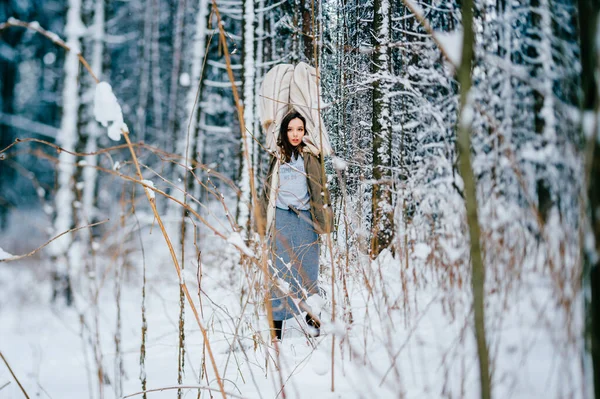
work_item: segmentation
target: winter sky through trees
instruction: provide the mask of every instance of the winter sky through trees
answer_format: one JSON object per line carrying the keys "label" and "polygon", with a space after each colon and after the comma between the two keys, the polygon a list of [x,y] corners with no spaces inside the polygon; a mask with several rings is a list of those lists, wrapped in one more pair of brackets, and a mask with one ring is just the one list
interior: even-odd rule
{"label": "winter sky through trees", "polygon": [[[304,398],[600,398],[600,170],[598,22],[600,7],[592,1],[540,0],[515,1],[353,0],[4,0],[0,5],[0,371],[0,398],[42,397],[57,398],[185,397]],[[320,97],[314,106],[320,113],[334,153],[323,160],[335,215],[334,232],[321,237],[320,311],[324,335],[307,339],[304,319],[287,321],[282,343],[271,344],[265,303],[269,245],[256,234],[256,200],[264,181],[270,156],[260,115],[262,78],[274,65],[302,62],[318,68]]]}

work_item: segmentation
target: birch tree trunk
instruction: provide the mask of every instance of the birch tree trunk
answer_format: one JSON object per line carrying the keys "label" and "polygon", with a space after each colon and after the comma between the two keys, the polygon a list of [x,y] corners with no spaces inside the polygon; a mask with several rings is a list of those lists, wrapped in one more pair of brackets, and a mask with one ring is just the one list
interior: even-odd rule
{"label": "birch tree trunk", "polygon": [[390,47],[391,9],[389,0],[374,0],[373,34],[372,45],[374,49],[372,62],[373,84],[372,146],[373,150],[373,178],[374,182],[372,194],[372,226],[371,255],[374,259],[380,252],[391,244],[393,236],[393,212],[391,183],[391,151],[392,137],[391,114],[389,95],[392,86],[389,81],[391,68],[390,57]]}
{"label": "birch tree trunk", "polygon": [[[552,48],[551,41],[553,36],[552,29],[552,18],[549,0],[533,0],[532,9],[533,34],[539,36],[539,46],[531,46],[537,54],[537,64],[535,68],[539,70],[541,84],[539,89],[534,89],[535,109],[535,131],[543,137],[544,146],[552,146],[556,141],[556,126],[555,109],[553,88],[554,78]],[[549,185],[545,177],[541,176],[537,179],[536,188],[538,199],[538,210],[545,223],[552,205],[553,206]]]}
{"label": "birch tree trunk", "polygon": [[[254,123],[255,55],[255,36],[254,23],[255,19],[254,4],[254,0],[243,0],[243,54],[243,91],[244,113],[244,125],[249,129],[253,129]],[[241,143],[241,150],[242,154],[239,186],[241,193],[238,203],[237,210],[237,223],[248,235],[250,231],[250,220],[251,198],[250,169],[254,166],[250,163],[253,158],[253,148],[252,137],[249,135],[254,133],[244,135],[246,141]],[[247,156],[242,155],[244,151],[248,151]]]}
{"label": "birch tree trunk", "polygon": [[[94,5],[94,13],[92,31],[92,45],[91,50],[90,65],[94,73],[98,79],[102,80],[103,70],[104,41],[105,29],[105,0],[95,0]],[[81,217],[87,224],[92,223],[95,217],[96,199],[97,187],[98,187],[96,167],[98,163],[98,159],[96,155],[86,157],[85,161],[87,164],[82,173],[83,183]],[[94,104],[88,104],[88,115],[84,133],[87,137],[84,152],[89,153],[96,152],[98,148],[97,141],[101,133],[101,130],[98,124],[94,119],[92,109]],[[85,229],[86,239],[84,253],[88,253],[91,248],[92,237],[90,229]],[[90,99],[94,98],[95,86],[95,81],[89,78],[91,85],[88,92],[84,97]]]}
{"label": "birch tree trunk", "polygon": [[[69,0],[65,30],[67,44],[71,49],[66,56],[64,69],[65,75],[62,99],[63,103],[61,124],[59,133],[56,139],[57,144],[62,148],[73,151],[77,143],[78,129],[78,113],[80,104],[79,93],[79,65],[78,54],[80,50],[80,40],[85,31],[81,18],[81,0]],[[58,156],[57,177],[58,188],[55,198],[55,217],[53,223],[53,231],[55,236],[71,229],[74,225],[74,207],[75,197],[74,192],[75,156],[62,150]],[[50,243],[49,249],[55,272],[53,294],[53,299],[65,294],[67,304],[71,305],[72,295],[70,276],[77,275],[77,270],[71,270],[69,262],[68,253],[72,243],[72,234],[66,234]]]}
{"label": "birch tree trunk", "polygon": [[[203,97],[204,88],[203,81],[205,60],[207,48],[207,42],[209,7],[209,0],[198,0],[199,6],[196,18],[196,31],[194,37],[194,43],[192,53],[191,78],[191,84],[187,95],[186,104],[186,108],[189,119],[187,126],[187,134],[185,142],[178,143],[182,146],[185,144],[185,148],[179,147],[177,153],[184,155],[186,168],[190,166],[189,162],[192,159],[199,163],[203,163],[204,137],[200,128],[200,119],[202,114],[199,105]],[[195,184],[194,179],[190,179],[186,173],[185,181],[187,190],[192,192],[195,198],[200,199],[201,186]]]}
{"label": "birch tree trunk", "polygon": [[480,241],[481,237],[478,216],[476,189],[476,182],[471,163],[471,145],[470,138],[472,122],[467,115],[471,113],[467,111],[470,106],[468,97],[471,86],[471,71],[474,48],[473,15],[473,0],[466,0],[462,6],[462,21],[464,33],[461,63],[458,73],[458,78],[460,85],[460,108],[458,120],[458,132],[457,143],[459,158],[459,171],[464,183],[464,191],[470,240],[470,255],[472,267],[472,283],[474,318],[475,334],[479,362],[481,399],[491,399],[491,394],[488,349],[486,339],[484,306],[485,300],[485,274]]}

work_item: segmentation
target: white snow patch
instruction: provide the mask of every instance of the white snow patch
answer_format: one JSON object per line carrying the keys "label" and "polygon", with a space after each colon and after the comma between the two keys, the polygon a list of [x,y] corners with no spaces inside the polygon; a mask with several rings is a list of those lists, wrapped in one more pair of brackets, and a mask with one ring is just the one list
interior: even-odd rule
{"label": "white snow patch", "polygon": [[326,375],[330,369],[329,365],[331,362],[327,355],[321,350],[316,350],[312,356],[311,361],[312,367],[314,372],[318,375]]}
{"label": "white snow patch", "polygon": [[596,123],[598,115],[593,111],[585,111],[583,114],[582,124],[583,130],[585,136],[588,140],[592,138],[594,133],[594,129],[597,128]]}
{"label": "white snow patch", "polygon": [[321,312],[325,304],[324,300],[321,296],[317,294],[312,294],[306,301],[306,305],[310,308],[310,312],[315,315],[318,316]]}
{"label": "white snow patch", "polygon": [[191,284],[197,286],[198,284],[198,277],[194,272],[192,269],[184,269],[182,270],[181,270],[183,281],[184,279],[185,283]]}
{"label": "white snow patch", "polygon": [[463,254],[463,250],[460,246],[456,246],[447,240],[442,237],[439,241],[440,245],[444,251],[450,263],[454,263],[461,258]]}
{"label": "white snow patch", "polygon": [[8,259],[13,257],[13,255],[5,251],[1,248],[0,249],[0,260],[3,260]]}
{"label": "white snow patch", "polygon": [[[141,182],[147,186],[153,188],[155,188],[154,183],[150,180],[142,180]],[[155,195],[154,191],[148,188],[144,187],[145,189],[148,193],[151,199],[155,199]]]}
{"label": "white snow patch", "polygon": [[431,249],[427,244],[423,243],[419,243],[415,245],[415,246],[413,254],[416,258],[424,260],[428,257],[431,252]]}
{"label": "white snow patch", "polygon": [[179,82],[182,87],[189,87],[191,83],[191,79],[189,74],[187,73],[182,73],[179,78]]}
{"label": "white snow patch", "polygon": [[461,176],[457,173],[454,176],[454,182],[456,186],[460,191],[464,191],[464,182]]}
{"label": "white snow patch", "polygon": [[462,29],[460,29],[450,32],[434,32],[433,36],[441,46],[443,50],[449,58],[451,63],[456,67],[460,65],[462,57],[463,33]]}
{"label": "white snow patch", "polygon": [[49,52],[45,54],[43,58],[43,61],[45,65],[52,65],[55,63],[56,59],[56,55],[52,52]]}
{"label": "white snow patch", "polygon": [[332,159],[334,168],[338,171],[343,171],[347,169],[347,162],[343,159],[339,157],[334,156]]}
{"label": "white snow patch", "polygon": [[108,137],[115,141],[119,141],[121,137],[121,130],[128,132],[127,126],[124,122],[121,108],[112,90],[112,87],[107,82],[100,82],[96,87],[94,102],[94,113],[95,119],[105,127],[108,127]]}
{"label": "white snow patch", "polygon": [[405,0],[405,4],[410,7],[411,11],[413,11],[418,18],[423,19],[424,19],[424,13],[421,7],[417,3],[412,0]]}
{"label": "white snow patch", "polygon": [[251,257],[255,257],[254,253],[247,246],[244,241],[244,240],[241,235],[237,232],[234,232],[228,237],[227,242],[235,246],[247,256]]}

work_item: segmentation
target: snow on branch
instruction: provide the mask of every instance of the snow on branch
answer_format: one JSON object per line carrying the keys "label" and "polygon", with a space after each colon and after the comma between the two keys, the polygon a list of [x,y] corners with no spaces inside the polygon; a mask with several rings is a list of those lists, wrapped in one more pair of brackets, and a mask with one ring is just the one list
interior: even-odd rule
{"label": "snow on branch", "polygon": [[13,255],[5,251],[1,248],[0,249],[0,260],[8,259],[13,257]]}
{"label": "snow on branch", "polygon": [[100,82],[96,87],[94,101],[94,115],[96,120],[104,126],[108,128],[108,136],[115,141],[119,141],[121,137],[121,131],[129,132],[127,125],[123,122],[123,116],[121,108],[112,90],[112,87],[107,82]]}
{"label": "snow on branch", "polygon": [[462,54],[463,32],[461,28],[451,32],[444,32],[434,31],[433,36],[438,45],[453,66],[458,67],[461,63]]}
{"label": "snow on branch", "polygon": [[462,54],[462,41],[463,33],[461,29],[451,32],[438,32],[434,30],[425,17],[423,11],[419,5],[412,0],[402,0],[407,8],[412,12],[423,27],[432,37],[432,38],[444,56],[456,71],[460,65]]}

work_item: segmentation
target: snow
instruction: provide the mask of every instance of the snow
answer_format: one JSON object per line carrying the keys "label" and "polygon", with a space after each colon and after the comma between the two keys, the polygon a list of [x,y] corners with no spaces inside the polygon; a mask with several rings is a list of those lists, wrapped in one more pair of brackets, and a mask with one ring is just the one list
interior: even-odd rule
{"label": "snow", "polygon": [[335,156],[332,157],[332,158],[334,169],[338,171],[342,171],[346,170],[348,166],[347,162],[343,159],[339,157]]}
{"label": "snow", "polygon": [[404,0],[405,4],[410,7],[411,11],[414,12],[416,17],[420,19],[424,19],[424,12],[420,5],[418,4],[413,0]]}
{"label": "snow", "polygon": [[[269,342],[265,310],[240,296],[246,276],[235,258],[222,258],[224,243],[206,247],[203,252],[202,279],[202,298],[194,298],[208,332],[209,341],[226,391],[247,398],[275,398],[280,390],[280,378],[285,381],[286,396],[292,398],[396,398],[400,394],[408,399],[451,397],[477,399],[476,345],[472,337],[471,308],[468,299],[469,283],[462,289],[448,287],[445,280],[427,277],[427,284],[418,284],[420,279],[434,272],[421,256],[432,249],[422,241],[415,244],[415,255],[404,278],[399,273],[398,260],[388,251],[366,268],[360,268],[359,261],[350,264],[351,273],[347,275],[353,321],[349,323],[341,307],[337,308],[336,319],[332,322],[331,277],[325,268],[321,281],[325,297],[312,296],[307,301],[314,310],[321,305],[322,336],[308,340],[304,334],[305,322],[291,319],[284,323],[284,338],[277,354]],[[111,283],[99,294],[97,307],[91,306],[85,296],[76,297],[82,312],[64,307],[58,312],[47,303],[48,281],[34,282],[35,268],[5,269],[0,265],[0,282],[18,279],[26,286],[37,286],[36,292],[46,293],[28,305],[16,303],[14,292],[22,285],[12,285],[9,291],[0,289],[0,303],[4,305],[8,299],[11,306],[0,306],[0,334],[6,345],[2,351],[30,395],[44,396],[43,390],[53,397],[76,398],[97,396],[95,349],[101,350],[103,367],[113,383],[104,386],[104,398],[111,399],[141,391],[139,372],[148,379],[148,390],[177,386],[177,316],[179,309],[179,283],[172,268],[164,267],[170,260],[159,235],[144,235],[148,270],[145,305],[147,330],[145,364],[140,366],[141,297],[141,276],[134,271],[122,289],[119,310],[121,317],[121,356],[116,355],[114,343],[117,309]],[[499,295],[489,297],[490,343],[495,349],[492,361],[499,382],[494,385],[494,397],[525,399],[551,396],[579,386],[578,357],[565,370],[553,338],[546,329],[564,325],[559,312],[539,309],[539,304],[551,300],[543,279],[537,279],[530,288],[506,294],[512,299],[507,302]],[[211,364],[203,350],[204,341],[192,313],[185,311],[187,368],[182,385],[190,387],[205,386],[218,390]],[[182,277],[193,295],[198,285],[195,261],[186,264]],[[11,384],[2,391],[8,399],[22,397],[15,384]],[[210,383],[198,379],[198,372],[204,360]],[[174,391],[152,393],[151,398],[173,398]],[[335,288],[340,307],[342,287],[338,277]],[[123,362],[125,374],[115,374],[114,365]],[[6,372],[0,372],[0,383],[13,380]],[[96,335],[92,334],[95,316],[101,318]],[[131,259],[140,267],[142,261],[138,251]],[[122,395],[114,394],[119,381],[123,384]],[[186,389],[183,394],[196,397],[195,390]],[[91,329],[81,328],[82,315]],[[569,397],[582,398],[575,388]],[[402,278],[409,279],[403,290]],[[444,310],[451,302],[453,311]],[[369,279],[370,290],[363,284]],[[545,322],[539,323],[541,311]],[[335,386],[331,393],[332,378]]]}
{"label": "snow", "polygon": [[331,364],[330,359],[326,353],[325,354],[323,350],[315,351],[311,360],[312,368],[315,373],[320,376],[325,376],[330,370],[329,364]]}
{"label": "snow", "polygon": [[96,120],[104,126],[108,128],[108,137],[115,141],[119,141],[121,137],[121,130],[128,132],[127,125],[124,123],[121,108],[112,90],[112,87],[107,82],[101,82],[97,84],[94,99],[94,115]]}
{"label": "snow", "polygon": [[152,189],[147,188],[148,187],[144,187],[145,191],[148,193],[149,197],[153,200],[155,199],[155,192],[152,190],[154,187],[155,188],[153,181],[149,180],[142,180],[141,182],[145,185],[151,188]]}
{"label": "snow", "polygon": [[13,257],[13,255],[5,251],[0,247],[0,260],[4,260]]}
{"label": "snow", "polygon": [[179,79],[179,84],[183,87],[189,87],[191,83],[191,79],[189,74],[184,72],[185,73],[181,73]]}
{"label": "snow", "polygon": [[52,52],[49,52],[44,55],[43,60],[44,64],[49,66],[54,64],[56,60],[56,54]]}
{"label": "snow", "polygon": [[[600,128],[597,127],[597,121],[600,120],[597,115],[595,111],[584,111],[582,120],[583,130],[585,136],[589,141],[594,135],[594,129],[596,128],[597,131],[600,132]],[[598,139],[600,143],[600,133],[598,133]]]}
{"label": "snow", "polygon": [[441,46],[453,65],[456,69],[461,63],[462,53],[463,37],[463,33],[462,29],[461,29],[450,32],[440,32],[438,31],[434,32],[434,37]]}
{"label": "snow", "polygon": [[232,232],[226,241],[233,245],[246,255],[246,256],[254,258],[255,254],[248,247],[244,241],[244,240],[239,232]]}
{"label": "snow", "polygon": [[419,244],[415,245],[414,256],[419,259],[426,260],[430,253],[431,253],[431,249],[427,244],[423,243],[417,243]]}
{"label": "snow", "polygon": [[[67,24],[65,27],[65,33],[67,37],[81,37],[85,35],[87,30],[85,26],[81,20],[81,0],[69,0],[69,7],[67,17]],[[71,51],[80,52],[78,46],[75,48],[71,48]]]}

